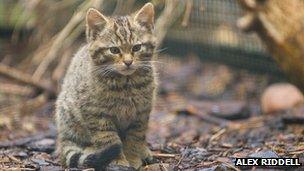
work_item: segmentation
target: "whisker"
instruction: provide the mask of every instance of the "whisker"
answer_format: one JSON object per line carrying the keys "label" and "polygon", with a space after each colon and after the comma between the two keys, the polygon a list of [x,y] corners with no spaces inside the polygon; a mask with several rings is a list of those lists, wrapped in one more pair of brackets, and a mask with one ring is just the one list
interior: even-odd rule
{"label": "whisker", "polygon": [[102,65],[100,66],[94,66],[91,70],[91,72],[94,72],[100,70],[106,69],[108,66],[109,65]]}
{"label": "whisker", "polygon": [[162,64],[168,64],[166,62],[156,61],[142,61],[139,63],[152,63],[155,64],[153,63]]}
{"label": "whisker", "polygon": [[[165,64],[167,63],[157,61],[150,61],[152,62],[147,61],[148,62],[143,62],[138,65],[140,67],[144,69],[145,70],[150,70],[152,69],[151,66],[152,68],[151,64],[153,64],[153,62],[157,63],[155,62],[159,62],[161,64]],[[160,68],[158,64],[158,66],[156,66],[156,68],[154,72],[155,72],[159,75],[161,73],[166,73],[167,75],[168,71],[167,72],[164,68],[163,70],[164,66],[165,65],[160,65]]]}
{"label": "whisker", "polygon": [[162,62],[158,61],[145,61],[147,62],[142,62],[138,64],[140,65],[144,65],[151,66],[152,65],[158,67],[162,67],[166,66],[167,63]]}
{"label": "whisker", "polygon": [[93,73],[97,74],[107,71],[107,68],[105,68],[99,69],[101,68],[94,70]]}
{"label": "whisker", "polygon": [[168,49],[167,47],[161,49],[157,49],[156,48],[155,53],[160,53]]}
{"label": "whisker", "polygon": [[106,76],[112,72],[112,68],[108,67],[105,71],[101,73],[103,76]]}
{"label": "whisker", "polygon": [[96,66],[92,68],[91,72],[95,75],[97,76],[99,75],[106,76],[108,75],[114,70],[111,65],[99,65],[101,66]]}
{"label": "whisker", "polygon": [[104,76],[107,76],[113,72],[115,70],[113,68],[109,68],[104,74]]}

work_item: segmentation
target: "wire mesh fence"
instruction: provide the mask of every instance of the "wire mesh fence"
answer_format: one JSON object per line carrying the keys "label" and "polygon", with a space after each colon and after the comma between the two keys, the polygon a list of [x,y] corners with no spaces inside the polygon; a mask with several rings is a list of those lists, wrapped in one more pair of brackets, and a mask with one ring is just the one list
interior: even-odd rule
{"label": "wire mesh fence", "polygon": [[[178,16],[178,19],[168,32],[163,45],[166,49],[165,53],[171,54],[174,56],[184,56],[192,52],[197,53],[202,60],[209,60],[222,63],[240,68],[247,69],[256,72],[272,74],[281,76],[281,73],[275,63],[267,52],[262,43],[256,35],[243,33],[236,25],[237,20],[241,17],[243,12],[236,0],[180,0],[180,2],[191,3],[189,18],[185,18],[185,14]],[[70,1],[62,2],[56,1],[55,5],[51,5],[50,13],[54,11],[56,5],[56,9],[62,6],[65,10],[58,11],[45,22],[43,15],[39,16],[31,15],[30,19],[23,20],[27,17],[19,17],[18,22],[21,26],[20,30],[39,30],[32,35],[43,35],[45,38],[47,33],[39,31],[44,29],[50,32],[48,36],[54,35],[54,30],[56,31],[64,25],[74,12],[71,11],[77,11],[77,5],[81,4],[81,1]],[[0,32],[5,33],[9,30],[19,29],[11,16],[19,16],[20,11],[16,14],[13,13],[21,8],[18,4],[14,6],[18,1],[6,1],[0,2]],[[121,13],[124,14],[130,12],[132,7],[135,9],[149,0],[139,1],[129,0],[130,10],[123,9],[128,1],[106,1],[100,9],[107,14],[113,14],[117,15]],[[33,26],[34,22],[29,22],[32,20],[38,20],[39,18],[47,24],[38,24],[38,26]],[[1,10],[11,6],[14,10]],[[54,17],[57,13],[66,17]],[[2,37],[6,37],[11,34],[2,34]],[[153,3],[162,2],[155,0]],[[42,1],[47,4],[52,2]],[[41,9],[37,8],[39,10],[35,13],[39,13]],[[187,13],[187,4],[186,9],[184,13]],[[64,22],[58,19],[63,18]],[[53,21],[57,24],[52,25]],[[3,48],[0,44],[0,50]],[[83,30],[84,24],[81,25]],[[120,3],[124,5],[116,5]]]}
{"label": "wire mesh fence", "polygon": [[166,46],[169,53],[176,55],[183,55],[190,52],[195,52],[204,60],[209,60],[223,63],[237,67],[247,69],[256,72],[272,74],[278,75],[280,72],[278,68],[266,50],[263,44],[255,34],[247,34],[241,31],[236,25],[237,20],[241,17],[243,12],[238,3],[237,0],[194,0],[192,6],[191,13],[186,25],[180,24],[176,24],[168,33],[164,46]]}

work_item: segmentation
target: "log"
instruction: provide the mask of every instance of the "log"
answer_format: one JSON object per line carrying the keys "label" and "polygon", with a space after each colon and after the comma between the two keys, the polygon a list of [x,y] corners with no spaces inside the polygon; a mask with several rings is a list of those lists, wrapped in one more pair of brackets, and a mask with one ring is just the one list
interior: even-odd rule
{"label": "log", "polygon": [[304,0],[239,0],[239,2],[245,11],[245,15],[238,20],[237,26],[247,32],[256,32],[265,44],[274,59],[283,72],[285,73],[290,82],[294,84],[304,93]]}

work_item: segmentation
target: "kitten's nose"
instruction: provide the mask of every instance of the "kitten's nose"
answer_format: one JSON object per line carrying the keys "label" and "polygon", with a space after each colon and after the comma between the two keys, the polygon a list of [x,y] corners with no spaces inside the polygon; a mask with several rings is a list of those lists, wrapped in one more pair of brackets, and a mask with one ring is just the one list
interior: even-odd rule
{"label": "kitten's nose", "polygon": [[125,60],[123,61],[125,65],[129,67],[133,62],[133,60]]}

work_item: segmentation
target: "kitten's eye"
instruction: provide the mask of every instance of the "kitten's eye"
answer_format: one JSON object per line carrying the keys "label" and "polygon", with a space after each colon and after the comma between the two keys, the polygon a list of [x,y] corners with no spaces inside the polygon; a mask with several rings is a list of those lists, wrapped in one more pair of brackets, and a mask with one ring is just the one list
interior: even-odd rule
{"label": "kitten's eye", "polygon": [[117,47],[111,47],[110,50],[111,53],[115,54],[119,54],[120,53],[120,49]]}
{"label": "kitten's eye", "polygon": [[141,44],[136,44],[138,45],[134,45],[132,48],[132,52],[136,52],[140,50],[141,48]]}

